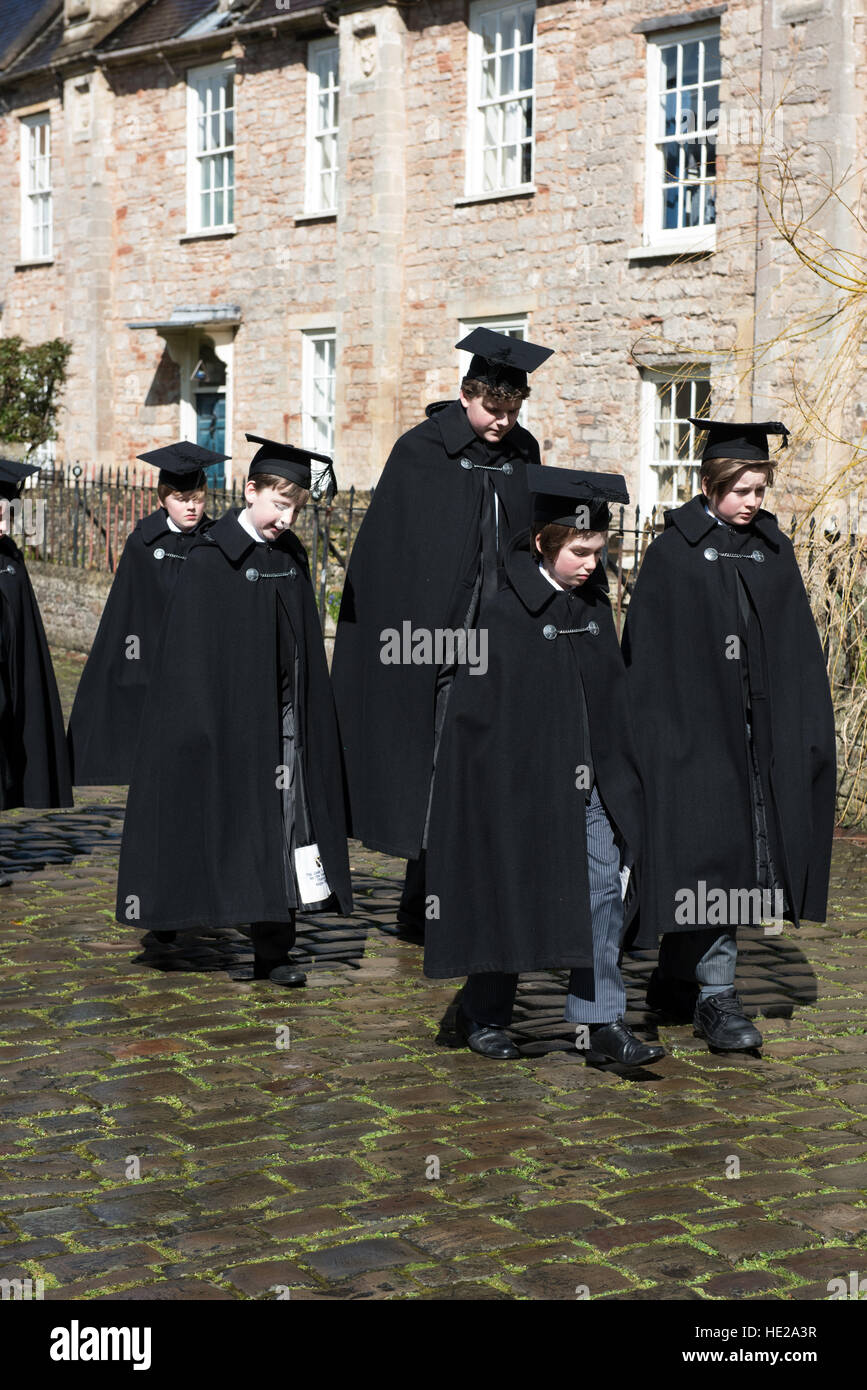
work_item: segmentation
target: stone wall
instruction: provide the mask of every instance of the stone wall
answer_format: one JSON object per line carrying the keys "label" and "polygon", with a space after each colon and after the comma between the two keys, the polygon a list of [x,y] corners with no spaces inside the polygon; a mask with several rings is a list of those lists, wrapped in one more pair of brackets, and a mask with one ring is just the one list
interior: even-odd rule
{"label": "stone wall", "polygon": [[85,655],[89,653],[112,581],[112,576],[106,573],[38,562],[28,562],[27,567],[37,598],[50,647],[54,651],[69,651]]}
{"label": "stone wall", "polygon": [[[793,346],[792,332],[822,319],[834,288],[802,265],[771,223],[758,190],[761,120],[782,100],[780,133],[816,193],[822,172],[861,166],[856,135],[865,107],[865,31],[853,0],[731,0],[721,17],[723,109],[761,118],[721,146],[716,251],[702,258],[638,257],[644,209],[647,38],[636,23],[708,7],[703,0],[554,0],[537,5],[535,192],[492,199],[466,199],[467,10],[463,0],[440,0],[423,8],[341,4],[340,194],[337,216],[304,216],[307,43],[330,32],[319,17],[166,57],[148,57],[65,79],[62,89],[38,76],[18,87],[0,124],[0,201],[18,209],[18,117],[40,100],[52,109],[56,238],[54,265],[18,268],[16,228],[0,244],[1,330],[33,341],[61,333],[75,346],[58,450],[61,457],[128,465],[142,449],[178,437],[186,362],[155,330],[130,328],[131,322],[168,320],[179,305],[238,304],[242,315],[230,353],[234,471],[242,471],[251,454],[243,430],[297,439],[301,432],[301,330],[334,326],[338,342],[336,458],[342,485],[375,483],[394,437],[417,421],[426,402],[454,394],[459,366],[454,347],[460,320],[521,313],[532,338],[557,349],[534,381],[529,420],[549,463],[624,470],[637,499],[642,367],[677,370],[692,360],[712,363],[715,410],[789,420],[814,407],[829,417],[842,443],[803,429],[788,457],[785,481],[826,476],[847,457],[867,415],[860,338],[841,325]],[[217,236],[186,236],[186,70],[229,56],[237,67],[236,233]],[[840,203],[829,202],[812,230],[857,256],[865,237]],[[821,378],[829,360],[848,340],[851,350],[830,395]],[[782,352],[767,346],[779,333],[791,335]]]}

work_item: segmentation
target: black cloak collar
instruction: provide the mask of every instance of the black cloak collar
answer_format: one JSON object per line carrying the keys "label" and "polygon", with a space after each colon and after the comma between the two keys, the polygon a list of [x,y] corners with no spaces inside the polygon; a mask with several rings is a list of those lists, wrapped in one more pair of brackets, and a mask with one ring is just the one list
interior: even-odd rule
{"label": "black cloak collar", "polygon": [[[556,590],[540,571],[540,567],[530,553],[530,531],[526,530],[517,535],[508,548],[504,562],[505,571],[510,584],[527,610],[532,614],[540,613],[552,600],[559,598],[569,599],[570,590]],[[592,602],[600,593],[607,594],[608,590],[607,576],[601,563],[597,563],[596,570],[584,584],[573,589],[571,593]]]}
{"label": "black cloak collar", "polygon": [[[160,507],[154,512],[142,518],[139,524],[140,535],[146,545],[150,545],[159,538],[166,535],[175,534],[168,525],[168,514],[164,508]],[[209,520],[207,514],[203,514],[201,520],[191,532],[181,533],[187,535],[197,534],[202,526]]]}
{"label": "black cloak collar", "polygon": [[141,519],[139,528],[142,539],[146,545],[150,545],[156,540],[169,532],[167,512],[162,507]]}
{"label": "black cloak collar", "polygon": [[[711,531],[717,529],[718,521],[705,510],[706,499],[701,492],[680,507],[664,512],[664,525],[666,530],[675,525],[690,545],[697,545]],[[761,508],[750,524],[750,528],[766,541],[775,550],[779,550],[781,538],[776,516]]]}
{"label": "black cloak collar", "polygon": [[[455,400],[433,414],[430,418],[441,433],[446,453],[452,456],[458,456],[478,437],[468,421],[466,411],[459,400]],[[529,457],[526,431],[517,423],[504,438],[502,445],[509,453]]]}
{"label": "black cloak collar", "polygon": [[[255,541],[241,525],[238,518],[242,509],[238,507],[230,509],[215,522],[204,535],[206,539],[218,545],[221,550],[230,562],[237,564],[245,558],[260,542]],[[283,550],[294,556],[295,548],[299,543],[291,532],[287,532],[276,542],[263,542],[271,550]]]}

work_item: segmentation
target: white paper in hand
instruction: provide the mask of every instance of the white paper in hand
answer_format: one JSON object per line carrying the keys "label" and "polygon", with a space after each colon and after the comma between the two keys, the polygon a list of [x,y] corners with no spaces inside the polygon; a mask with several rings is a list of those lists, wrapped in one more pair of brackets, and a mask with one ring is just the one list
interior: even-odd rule
{"label": "white paper in hand", "polygon": [[624,900],[626,895],[631,870],[631,866],[626,866],[620,869],[619,874],[621,886],[621,899]]}
{"label": "white paper in hand", "polygon": [[331,892],[321,861],[318,844],[314,844],[295,848],[295,867],[301,901],[305,904],[312,904],[327,899]]}

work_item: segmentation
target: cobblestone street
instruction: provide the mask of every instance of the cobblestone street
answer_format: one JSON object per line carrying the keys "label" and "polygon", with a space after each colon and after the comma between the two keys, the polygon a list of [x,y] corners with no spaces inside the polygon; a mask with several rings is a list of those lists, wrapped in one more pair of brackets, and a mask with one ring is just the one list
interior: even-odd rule
{"label": "cobblestone street", "polygon": [[[867,1235],[864,999],[867,982],[867,836],[835,840],[830,922],[773,937],[750,932],[742,948],[737,986],[765,1036],[763,1056],[712,1056],[687,1026],[659,1027],[669,1055],[654,1068],[626,1073],[587,1067],[563,1018],[565,974],[522,978],[515,1034],[523,1054],[519,1063],[493,1063],[456,1046],[450,1027],[457,987],[424,980],[420,946],[397,935],[394,921],[403,864],[353,847],[357,916],[300,919],[300,953],[311,973],[306,989],[287,991],[225,974],[253,959],[243,932],[204,930],[165,948],[114,923],[114,884],[123,794],[108,789],[78,794],[75,812],[13,812],[0,823],[0,870],[14,879],[0,894],[0,1278],[43,1278],[46,1299],[269,1300],[288,1288],[292,1299],[826,1299],[829,1281],[863,1265]],[[654,1017],[642,1009],[649,958],[628,962],[630,1024],[655,1037]],[[67,709],[81,663],[62,657],[57,668]]]}

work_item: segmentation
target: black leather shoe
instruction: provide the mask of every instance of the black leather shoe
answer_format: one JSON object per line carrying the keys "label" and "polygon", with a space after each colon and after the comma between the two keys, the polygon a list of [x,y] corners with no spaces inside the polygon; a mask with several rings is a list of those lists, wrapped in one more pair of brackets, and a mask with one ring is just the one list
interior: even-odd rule
{"label": "black leather shoe", "polygon": [[424,941],[424,922],[400,907],[396,915],[397,922],[401,929],[400,936],[420,941]]}
{"label": "black leather shoe", "polygon": [[648,983],[646,1000],[648,1009],[664,1016],[674,1022],[692,1023],[699,993],[699,985],[694,982],[661,978],[658,971],[654,969]]}
{"label": "black leather shoe", "polygon": [[0,874],[0,887],[12,886],[11,885],[12,880],[4,875]]}
{"label": "black leather shoe", "polygon": [[721,1050],[749,1050],[761,1048],[763,1041],[762,1035],[743,1011],[743,1007],[735,990],[731,989],[723,993],[719,993],[697,1002],[694,1017],[694,1035],[705,1039],[711,1047]]}
{"label": "black leather shoe", "polygon": [[503,1029],[495,1026],[480,1024],[468,1018],[458,1009],[456,1020],[456,1030],[472,1051],[492,1059],[504,1060],[520,1058],[520,1052]]}
{"label": "black leather shoe", "polygon": [[281,986],[304,985],[308,979],[306,973],[289,960],[279,962],[258,956],[254,956],[253,978],[257,980],[268,979],[272,982]]}
{"label": "black leather shoe", "polygon": [[586,1053],[587,1061],[596,1064],[608,1062],[615,1062],[629,1066],[640,1066],[658,1060],[665,1055],[665,1050],[661,1045],[645,1043],[638,1039],[621,1018],[591,1031],[589,1045]]}

